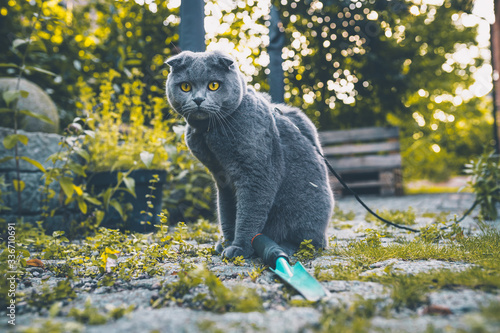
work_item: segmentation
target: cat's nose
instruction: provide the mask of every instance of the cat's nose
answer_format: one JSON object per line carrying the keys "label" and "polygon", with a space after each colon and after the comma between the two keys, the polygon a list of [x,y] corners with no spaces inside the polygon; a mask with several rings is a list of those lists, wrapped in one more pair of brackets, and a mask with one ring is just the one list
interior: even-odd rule
{"label": "cat's nose", "polygon": [[201,105],[201,104],[205,99],[201,97],[197,97],[192,100],[199,106]]}

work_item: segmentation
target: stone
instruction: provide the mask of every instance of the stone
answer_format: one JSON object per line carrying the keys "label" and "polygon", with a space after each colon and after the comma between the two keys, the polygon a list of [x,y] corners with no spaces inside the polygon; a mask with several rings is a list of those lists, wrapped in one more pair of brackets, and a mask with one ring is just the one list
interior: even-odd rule
{"label": "stone", "polygon": [[[17,133],[24,135],[28,138],[28,143],[26,146],[22,144],[18,144],[18,156],[24,156],[37,161],[41,163],[45,168],[49,168],[53,167],[53,163],[46,160],[49,156],[58,152],[60,148],[59,142],[60,142],[62,136],[57,134],[53,134],[36,132],[32,133],[21,130]],[[19,163],[21,172],[37,172],[40,170],[37,167],[23,160],[19,161]],[[14,159],[0,164],[0,172],[7,171],[12,171],[16,170],[16,165]],[[0,159],[9,156],[14,156],[14,149],[7,150],[1,143],[0,146]],[[14,134],[14,130],[9,128],[0,127],[0,139],[3,143],[4,138],[9,135]],[[60,166],[62,164],[56,164],[56,166]]]}
{"label": "stone", "polygon": [[[48,94],[39,86],[25,79],[21,79],[19,87],[19,90],[28,92],[29,94],[26,98],[20,97],[17,103],[17,110],[27,110],[37,115],[47,116],[53,123],[48,123],[33,117],[23,116],[21,120],[18,128],[23,129],[29,132],[36,132],[57,133],[59,130],[59,114],[56,106]],[[16,78],[2,77],[0,80],[0,92],[16,90],[18,79]],[[13,127],[12,117],[1,116],[0,126]],[[1,102],[2,103],[1,107],[7,107],[3,98]]]}
{"label": "stone", "polygon": [[491,294],[478,290],[464,290],[454,290],[456,291],[445,290],[429,293],[429,305],[449,308],[452,313],[457,314],[474,311],[478,311],[482,307],[486,306],[492,302],[500,302],[500,296]]}

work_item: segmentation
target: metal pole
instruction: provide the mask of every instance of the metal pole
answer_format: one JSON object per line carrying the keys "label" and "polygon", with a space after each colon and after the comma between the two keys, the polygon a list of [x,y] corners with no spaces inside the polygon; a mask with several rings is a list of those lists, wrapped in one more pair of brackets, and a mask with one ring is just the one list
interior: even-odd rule
{"label": "metal pole", "polygon": [[499,141],[500,133],[500,82],[499,78],[500,72],[500,0],[495,0],[494,6],[495,16],[495,22],[491,26],[491,47],[493,74],[493,103],[494,130],[495,148],[496,154],[500,154],[500,139]]}
{"label": "metal pole", "polygon": [[280,19],[279,11],[273,6],[271,6],[270,17],[271,15],[269,32],[270,42],[268,47],[268,51],[270,58],[270,62],[269,66],[270,72],[268,77],[270,88],[270,92],[271,98],[274,103],[284,103],[284,76],[282,66],[282,51],[285,39],[283,28]]}
{"label": "metal pole", "polygon": [[180,10],[180,49],[183,51],[204,52],[206,48],[205,41],[204,16],[204,6],[205,4],[203,0],[182,0]]}

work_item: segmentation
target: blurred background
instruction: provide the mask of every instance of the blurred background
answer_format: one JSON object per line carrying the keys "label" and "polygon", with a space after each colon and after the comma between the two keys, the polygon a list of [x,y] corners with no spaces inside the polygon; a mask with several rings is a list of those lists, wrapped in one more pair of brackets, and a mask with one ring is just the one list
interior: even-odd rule
{"label": "blurred background", "polygon": [[[234,55],[249,82],[259,91],[269,91],[269,33],[271,4],[277,10],[283,35],[282,64],[284,75],[284,101],[303,109],[320,130],[343,129],[371,126],[399,126],[405,182],[423,179],[442,182],[461,174],[464,164],[494,145],[493,76],[490,47],[490,26],[495,20],[493,0],[344,0],[302,1],[284,0],[208,1],[204,4],[205,43],[208,50],[221,49]],[[139,70],[145,83],[144,102],[148,103],[147,96],[164,96],[164,82],[168,73],[164,60],[180,50],[180,0],[168,1],[140,0],[119,1],[109,0],[67,1],[3,0],[0,6],[0,63],[20,63],[19,51],[12,46],[14,40],[28,36],[31,28],[33,14],[41,13],[26,62],[57,74],[51,77],[34,70],[25,77],[41,86],[52,98],[58,107],[61,130],[78,114],[76,104],[80,93],[76,84],[80,79],[92,86],[101,73],[114,69],[122,74],[117,83],[124,82]],[[0,76],[16,76],[17,70],[2,66]]]}

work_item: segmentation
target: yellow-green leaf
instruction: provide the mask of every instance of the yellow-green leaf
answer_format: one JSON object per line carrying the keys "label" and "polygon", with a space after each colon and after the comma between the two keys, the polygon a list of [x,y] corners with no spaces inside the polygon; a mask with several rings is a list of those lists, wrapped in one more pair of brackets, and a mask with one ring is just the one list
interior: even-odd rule
{"label": "yellow-green leaf", "polygon": [[101,225],[100,224],[104,218],[105,214],[104,212],[100,210],[96,210],[94,214],[95,216],[97,225]]}
{"label": "yellow-green leaf", "polygon": [[113,188],[108,188],[102,195],[104,206],[107,211],[109,204],[111,197]]}
{"label": "yellow-green leaf", "polygon": [[14,159],[14,157],[12,156],[7,156],[0,159],[0,164],[3,163],[4,163],[10,160]]}
{"label": "yellow-green leaf", "polygon": [[83,191],[81,187],[82,186],[78,186],[73,184],[74,189],[76,193],[78,196],[82,196],[83,195]]}
{"label": "yellow-green leaf", "polygon": [[60,178],[59,182],[65,194],[68,198],[71,198],[73,194],[74,190],[74,188],[73,179],[68,177],[61,177],[61,180]]}
{"label": "yellow-green leaf", "polygon": [[32,66],[26,66],[26,69],[31,70],[32,70],[45,74],[53,76],[57,76],[58,75],[52,72],[38,67]]}
{"label": "yellow-green leaf", "polygon": [[41,163],[37,161],[32,159],[25,156],[22,156],[19,158],[31,164],[40,170],[40,171],[45,172],[46,172],[46,170]]}
{"label": "yellow-green leaf", "polygon": [[83,198],[90,203],[95,204],[93,205],[100,206],[101,204],[101,202],[97,199],[96,198],[89,195],[85,193],[84,192]]}
{"label": "yellow-green leaf", "polygon": [[27,145],[29,140],[27,136],[26,135],[18,134],[12,134],[7,136],[6,136],[3,141],[4,147],[7,149],[13,149],[19,141],[25,145]]}
{"label": "yellow-green leaf", "polygon": [[24,181],[15,179],[13,181],[13,186],[16,192],[22,192],[24,190],[25,186],[25,185]]}
{"label": "yellow-green leaf", "polygon": [[82,197],[78,197],[77,200],[78,205],[80,210],[83,214],[86,214],[87,212],[87,205],[83,199]]}
{"label": "yellow-green leaf", "polygon": [[2,93],[2,96],[6,104],[9,105],[14,101],[20,97],[21,95],[20,91],[16,90],[7,90]]}
{"label": "yellow-green leaf", "polygon": [[135,190],[135,181],[133,178],[129,177],[125,177],[124,176],[123,181],[129,191],[134,197],[136,197]]}
{"label": "yellow-green leaf", "polygon": [[114,208],[115,208],[118,213],[119,213],[121,218],[124,220],[124,213],[121,205],[116,199],[112,199],[109,204]]}
{"label": "yellow-green leaf", "polygon": [[36,114],[28,110],[20,110],[19,113],[23,115],[38,119],[44,122],[51,124],[53,124],[53,122],[48,116],[40,114]]}

